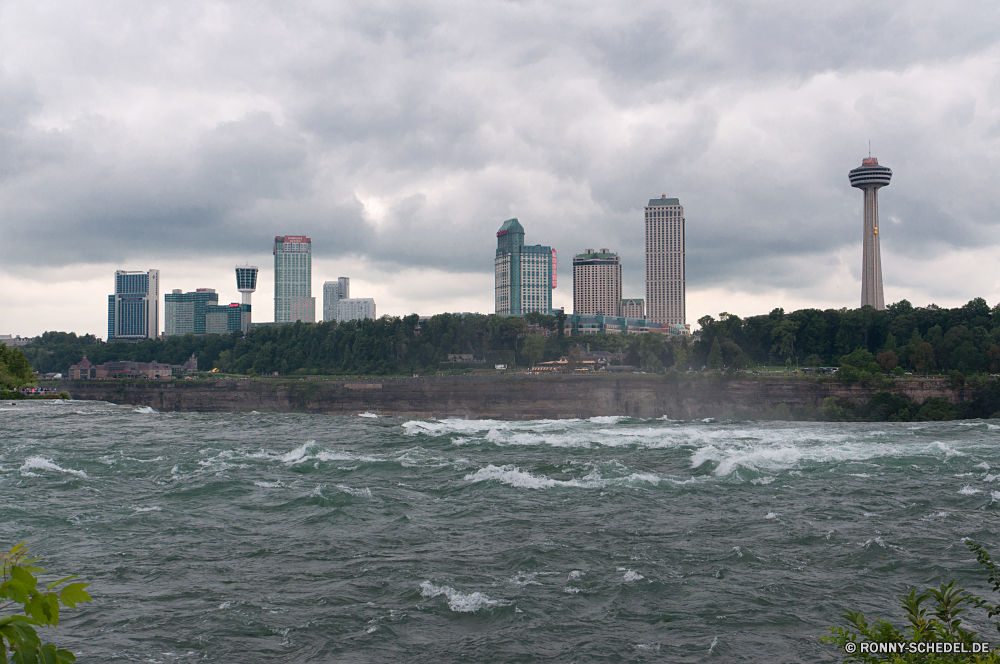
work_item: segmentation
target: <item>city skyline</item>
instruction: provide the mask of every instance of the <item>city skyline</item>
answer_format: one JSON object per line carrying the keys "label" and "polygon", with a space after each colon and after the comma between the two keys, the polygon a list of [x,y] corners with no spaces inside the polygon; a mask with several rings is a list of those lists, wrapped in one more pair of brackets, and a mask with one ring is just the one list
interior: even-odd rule
{"label": "city skyline", "polygon": [[[696,223],[688,228],[686,317],[816,307],[857,306],[862,274],[857,195],[843,180],[868,147],[897,174],[881,193],[881,230],[892,239],[881,247],[884,300],[955,306],[973,295],[1000,301],[1000,167],[1000,88],[988,83],[1000,77],[1000,9],[982,2],[959,14],[922,1],[887,12],[857,1],[803,9],[786,1],[755,6],[621,3],[537,11],[514,2],[452,8],[391,2],[368,8],[339,4],[269,5],[257,12],[238,4],[170,5],[157,14],[55,3],[9,5],[2,24],[0,183],[0,333],[29,335],[63,328],[106,336],[94,292],[107,293],[107,274],[154,265],[171,277],[164,290],[214,286],[223,301],[233,301],[228,264],[270,265],[266,238],[287,231],[305,234],[327,250],[314,275],[351,274],[355,288],[378,301],[380,314],[491,309],[489,259],[482,241],[484,219],[521,218],[548,244],[570,256],[595,245],[612,247],[622,258],[624,296],[644,293],[642,203],[663,191],[679,197]],[[273,281],[261,279],[254,319],[268,321]],[[558,288],[552,305],[572,310],[572,289]],[[124,19],[129,26],[127,39],[112,39]]]}

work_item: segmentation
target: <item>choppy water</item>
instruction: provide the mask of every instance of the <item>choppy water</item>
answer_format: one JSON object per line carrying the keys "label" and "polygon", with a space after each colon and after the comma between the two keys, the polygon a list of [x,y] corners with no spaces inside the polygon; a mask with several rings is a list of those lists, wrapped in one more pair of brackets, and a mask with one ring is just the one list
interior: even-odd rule
{"label": "choppy water", "polygon": [[1000,506],[1000,427],[989,422],[876,424],[645,421],[621,418],[537,422],[425,421],[288,414],[177,414],[88,402],[27,402],[0,406],[0,545],[26,540],[53,571],[78,573],[91,583],[96,602],[65,614],[56,639],[77,652],[81,662],[233,662],[836,661],[837,654],[817,640],[847,607],[898,618],[895,597],[917,586],[961,578],[969,588],[986,593],[986,583],[960,540],[972,536],[1000,553],[997,517]]}

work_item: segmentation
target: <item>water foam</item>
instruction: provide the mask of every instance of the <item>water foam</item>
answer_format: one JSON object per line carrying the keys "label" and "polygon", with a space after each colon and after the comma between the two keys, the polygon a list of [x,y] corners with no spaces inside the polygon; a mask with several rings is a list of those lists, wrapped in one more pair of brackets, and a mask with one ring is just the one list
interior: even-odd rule
{"label": "water foam", "polygon": [[[598,470],[594,469],[581,479],[563,480],[556,480],[543,475],[537,476],[512,464],[497,466],[490,464],[474,473],[466,475],[463,479],[470,482],[478,482],[495,481],[519,488],[538,490],[557,487],[592,488],[603,488],[614,485],[625,485],[640,483],[657,485],[665,479],[652,473],[632,473],[626,476],[614,478],[603,478]],[[686,484],[692,480],[669,480],[676,484]]]}
{"label": "water foam", "polygon": [[372,494],[369,488],[358,489],[352,488],[342,484],[335,485],[341,491],[356,497],[372,498]]}
{"label": "water foam", "polygon": [[969,485],[967,485],[958,491],[959,494],[964,495],[973,495],[981,492],[980,490],[972,487]]}
{"label": "water foam", "polygon": [[147,406],[142,406],[144,407],[134,408],[133,412],[145,414],[153,414],[157,412],[151,407]]}
{"label": "water foam", "polygon": [[376,419],[380,417],[382,417],[381,416],[375,413],[369,412],[363,412],[365,413],[360,413],[359,412],[358,417],[368,418],[372,418]]}
{"label": "water foam", "polygon": [[428,599],[443,595],[447,598],[449,607],[452,611],[462,613],[474,613],[481,610],[499,606],[508,606],[509,603],[499,600],[495,600],[480,592],[463,593],[449,586],[436,586],[429,580],[421,583],[421,595]]}
{"label": "water foam", "polygon": [[623,577],[624,582],[629,583],[637,581],[646,577],[633,570],[629,569],[625,573]]}
{"label": "water foam", "polygon": [[38,477],[36,473],[30,472],[34,470],[51,471],[64,473],[76,476],[82,478],[88,478],[87,472],[76,470],[63,468],[49,459],[39,456],[32,456],[25,460],[19,470],[22,476],[33,477]]}

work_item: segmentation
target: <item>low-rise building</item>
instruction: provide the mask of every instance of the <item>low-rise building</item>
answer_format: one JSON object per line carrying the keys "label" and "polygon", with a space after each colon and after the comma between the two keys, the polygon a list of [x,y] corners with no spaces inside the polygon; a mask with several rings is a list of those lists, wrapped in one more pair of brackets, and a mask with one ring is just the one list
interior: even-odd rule
{"label": "low-rise building", "polygon": [[172,377],[172,365],[153,361],[148,363],[127,361],[121,362],[109,362],[99,365],[94,365],[84,356],[80,363],[70,366],[69,375],[70,380],[133,378],[161,379]]}
{"label": "low-rise building", "polygon": [[647,332],[653,332],[672,335],[681,335],[690,334],[690,326],[678,324],[662,324],[646,319],[637,319],[624,317],[571,315],[567,317],[564,329],[564,334],[573,336],[580,335],[603,334],[639,334]]}
{"label": "low-rise building", "polygon": [[9,335],[0,335],[0,343],[9,347],[15,347],[27,345],[32,341],[32,338]]}

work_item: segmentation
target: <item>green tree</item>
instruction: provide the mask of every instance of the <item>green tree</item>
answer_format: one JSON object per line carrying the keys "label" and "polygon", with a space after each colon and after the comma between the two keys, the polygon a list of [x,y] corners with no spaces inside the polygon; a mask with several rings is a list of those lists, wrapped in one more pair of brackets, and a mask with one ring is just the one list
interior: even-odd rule
{"label": "green tree", "polygon": [[934,355],[934,348],[929,342],[921,342],[915,349],[912,356],[912,362],[914,367],[918,373],[927,374],[933,371],[936,367],[936,363]]}
{"label": "green tree", "polygon": [[47,584],[43,589],[38,587],[39,580],[36,575],[45,571],[32,565],[39,558],[29,558],[27,544],[21,543],[12,548],[9,553],[0,554],[0,565],[2,569],[2,581],[0,585],[0,663],[6,663],[9,659],[16,664],[64,664],[75,662],[76,658],[71,652],[51,644],[42,644],[35,627],[58,626],[61,605],[74,609],[78,603],[91,601],[91,597],[84,589],[88,584],[78,582],[66,584],[58,591],[54,590],[77,575],[72,575]]}
{"label": "green tree", "polygon": [[19,349],[9,348],[5,345],[0,344],[0,390],[12,390],[26,385],[34,381],[32,369],[26,357]]}
{"label": "green tree", "polygon": [[544,355],[545,347],[547,340],[542,334],[528,334],[525,338],[522,345],[522,353],[528,360],[530,367],[539,363]]}
{"label": "green tree", "polygon": [[724,363],[722,349],[717,336],[714,340],[709,353],[707,363],[708,368],[718,370],[722,370]]}

